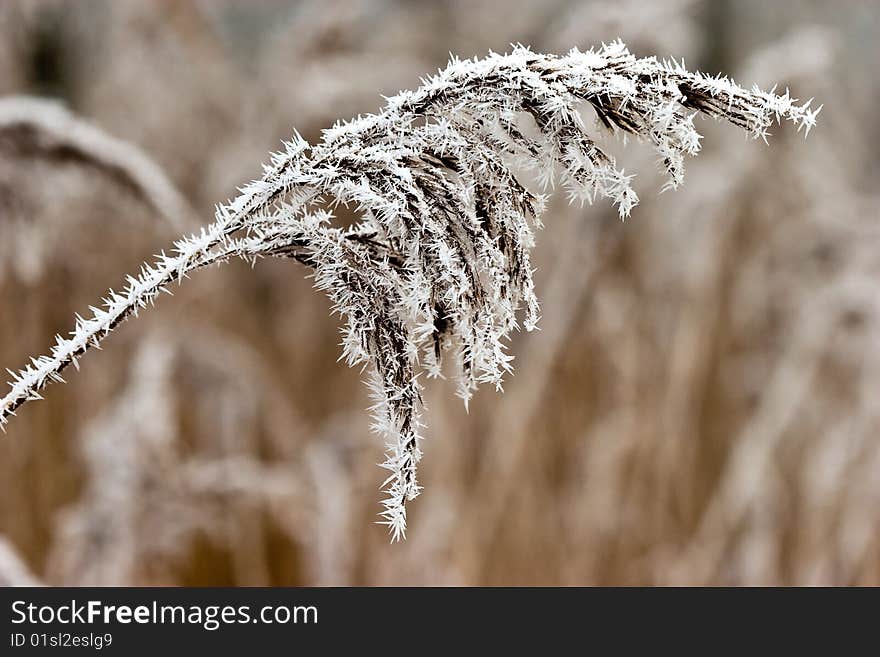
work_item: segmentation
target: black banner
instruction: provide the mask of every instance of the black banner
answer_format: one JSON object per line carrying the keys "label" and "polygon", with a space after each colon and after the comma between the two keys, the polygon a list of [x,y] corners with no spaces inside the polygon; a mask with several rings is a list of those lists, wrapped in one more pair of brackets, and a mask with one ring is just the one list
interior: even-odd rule
{"label": "black banner", "polygon": [[745,649],[759,646],[757,637],[770,633],[793,640],[817,640],[839,620],[844,630],[829,645],[841,648],[840,640],[855,641],[860,631],[873,633],[876,592],[796,590],[722,589],[474,589],[120,588],[24,588],[2,590],[4,630],[0,655],[93,653],[134,654],[189,650],[258,651],[271,650],[337,652],[347,649],[405,650],[442,647],[470,653],[475,641],[498,648],[509,646],[539,650],[588,649],[610,643],[618,649],[638,646],[680,646],[693,642],[706,648],[737,645]]}

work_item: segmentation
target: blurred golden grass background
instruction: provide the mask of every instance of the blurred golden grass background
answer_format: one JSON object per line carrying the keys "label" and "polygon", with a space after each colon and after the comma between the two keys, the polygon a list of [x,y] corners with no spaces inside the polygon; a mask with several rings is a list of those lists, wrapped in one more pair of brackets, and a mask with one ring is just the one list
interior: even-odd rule
{"label": "blurred golden grass background", "polygon": [[[624,1],[366,0],[277,2],[92,0],[7,0],[0,4],[0,93],[51,96],[110,134],[137,145],[157,161],[200,217],[210,220],[213,204],[232,196],[295,126],[310,141],[335,120],[378,109],[382,95],[417,86],[421,76],[445,64],[449,51],[468,58],[518,41],[549,52],[622,38],[636,54],[684,57],[689,67],[768,87],[777,82],[826,106],[809,140],[780,127],[768,147],[706,121],[703,155],[691,163],[683,189],[662,195],[649,149],[629,148],[620,158],[638,177],[641,204],[624,224],[608,206],[572,207],[555,198],[535,255],[543,330],[515,339],[516,370],[503,395],[481,390],[466,413],[449,384],[429,385],[422,495],[411,505],[408,541],[391,545],[377,519],[382,443],[369,432],[368,399],[358,373],[339,364],[337,323],[299,265],[270,261],[203,271],[116,334],[41,402],[24,406],[0,443],[0,581],[80,585],[177,584],[291,585],[880,584],[880,196],[880,83],[876,77],[880,8],[875,2],[686,0]],[[0,366],[15,368],[71,326],[71,318],[178,235],[178,228],[117,182],[69,158],[42,158],[0,138]]]}

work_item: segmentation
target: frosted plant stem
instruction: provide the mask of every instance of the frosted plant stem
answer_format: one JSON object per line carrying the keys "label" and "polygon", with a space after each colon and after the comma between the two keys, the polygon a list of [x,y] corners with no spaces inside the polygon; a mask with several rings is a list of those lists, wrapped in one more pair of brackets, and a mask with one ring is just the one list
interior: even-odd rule
{"label": "frosted plant stem", "polygon": [[[729,122],[756,138],[766,139],[771,125],[787,120],[809,132],[819,111],[788,96],[741,88],[729,79],[688,72],[680,63],[635,58],[620,41],[584,53],[576,49],[563,56],[544,55],[518,45],[511,53],[464,61],[456,59],[416,89],[390,97],[381,112],[334,125],[312,146],[297,135],[272,157],[263,177],[245,186],[234,201],[217,207],[216,220],[199,233],[177,241],[171,256],[162,255],[128,279],[123,293],[112,292],[88,319],[78,317],[70,338],[59,338],[50,352],[13,375],[10,392],[0,401],[0,426],[26,401],[40,398],[40,391],[120,324],[195,269],[237,257],[252,261],[267,256],[293,258],[313,270],[316,287],[326,293],[343,319],[342,350],[346,363],[369,368],[375,430],[387,440],[382,521],[396,540],[406,534],[406,502],[420,494],[416,468],[421,456],[421,375],[440,376],[450,354],[460,396],[466,404],[480,383],[500,389],[513,359],[506,349],[513,330],[535,328],[540,314],[530,257],[546,198],[526,188],[517,173],[530,170],[547,190],[559,179],[570,200],[584,203],[607,197],[625,218],[638,202],[632,180],[589,132],[579,110],[592,108],[598,129],[651,143],[668,178],[666,188],[675,188],[683,181],[685,157],[699,153],[701,137],[693,123],[698,114]],[[332,207],[341,204],[359,212],[359,220],[348,230],[333,225]]]}

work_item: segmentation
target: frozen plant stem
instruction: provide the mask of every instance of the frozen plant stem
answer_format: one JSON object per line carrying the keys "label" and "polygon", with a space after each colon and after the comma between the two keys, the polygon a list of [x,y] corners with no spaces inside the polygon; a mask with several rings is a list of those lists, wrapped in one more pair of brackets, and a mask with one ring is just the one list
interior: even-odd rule
{"label": "frozen plant stem", "polygon": [[99,172],[122,187],[130,188],[135,195],[181,231],[196,224],[193,210],[167,177],[161,167],[135,146],[107,134],[86,122],[79,119],[55,102],[28,96],[0,97],[0,147],[5,147],[17,155],[41,158],[48,161],[73,161]]}
{"label": "frozen plant stem", "polygon": [[[731,122],[756,137],[765,138],[773,121],[790,120],[808,133],[819,113],[787,96],[740,88],[732,80],[691,73],[678,63],[634,58],[620,41],[586,52],[575,50],[564,56],[539,54],[519,45],[510,54],[453,62],[418,88],[390,98],[381,112],[334,125],[312,146],[297,135],[271,161],[262,178],[246,185],[234,201],[217,207],[216,220],[128,278],[123,292],[112,291],[88,318],[78,317],[70,338],[56,337],[56,347],[13,375],[11,389],[0,403],[0,426],[26,401],[40,398],[39,392],[131,315],[152,302],[171,283],[202,267],[239,257],[251,260],[267,256],[294,258],[314,271],[316,286],[326,292],[345,321],[342,346],[348,365],[368,365],[376,430],[387,437],[384,520],[396,540],[406,533],[406,502],[420,493],[415,470],[420,457],[421,371],[439,376],[443,353],[453,355],[460,396],[466,401],[480,382],[500,387],[512,359],[503,344],[518,324],[517,310],[524,309],[523,326],[534,329],[539,314],[529,257],[544,200],[521,184],[514,171],[533,170],[546,188],[558,173],[571,200],[592,202],[597,197],[609,198],[625,218],[638,201],[629,176],[592,140],[578,111],[591,106],[604,129],[652,142],[672,189],[683,181],[683,156],[697,154],[701,140],[692,120],[700,113]],[[340,203],[359,211],[360,220],[348,230],[333,226],[330,208]]]}

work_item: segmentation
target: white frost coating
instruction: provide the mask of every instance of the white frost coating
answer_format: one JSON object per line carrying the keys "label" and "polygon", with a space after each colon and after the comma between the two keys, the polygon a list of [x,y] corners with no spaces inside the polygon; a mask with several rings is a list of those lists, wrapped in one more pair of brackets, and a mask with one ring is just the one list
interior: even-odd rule
{"label": "white frost coating", "polygon": [[[574,50],[562,57],[539,54],[519,45],[509,54],[464,61],[456,59],[417,89],[391,97],[382,112],[335,125],[312,147],[298,136],[272,157],[263,178],[244,186],[236,200],[218,208],[215,223],[177,242],[172,256],[163,255],[129,279],[123,294],[112,293],[89,319],[78,318],[72,336],[13,376],[10,392],[0,402],[0,425],[92,346],[96,346],[117,324],[147,305],[170,283],[203,266],[232,258],[290,257],[313,269],[316,287],[326,292],[345,321],[341,343],[347,364],[369,367],[375,429],[387,438],[384,520],[396,540],[406,534],[406,502],[420,494],[415,470],[420,457],[421,372],[439,376],[443,353],[453,354],[459,394],[466,402],[480,382],[500,387],[513,359],[504,346],[523,309],[522,325],[530,331],[540,318],[529,257],[544,198],[529,191],[516,177],[514,165],[531,167],[548,187],[558,173],[571,200],[610,199],[625,218],[638,201],[629,176],[589,136],[578,109],[590,105],[600,126],[653,143],[672,189],[682,182],[684,156],[697,154],[701,141],[692,121],[697,112],[728,121],[763,139],[773,121],[789,120],[809,132],[819,112],[788,97],[741,89],[732,80],[689,73],[680,63],[634,58],[620,41],[586,53]],[[333,226],[327,202],[359,210],[361,220],[349,230]],[[524,116],[538,128],[538,137],[526,136]]]}

